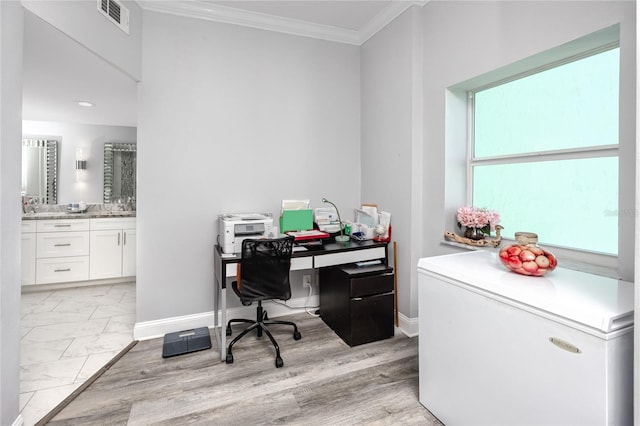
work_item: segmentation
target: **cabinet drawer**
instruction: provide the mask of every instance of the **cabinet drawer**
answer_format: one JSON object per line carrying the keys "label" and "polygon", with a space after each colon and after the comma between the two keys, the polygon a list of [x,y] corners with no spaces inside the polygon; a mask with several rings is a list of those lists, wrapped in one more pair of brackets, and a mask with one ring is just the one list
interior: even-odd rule
{"label": "cabinet drawer", "polygon": [[37,232],[57,232],[80,231],[89,231],[89,219],[66,219],[64,220],[37,220]]}
{"label": "cabinet drawer", "polygon": [[350,293],[351,297],[361,297],[369,295],[390,292],[394,290],[394,286],[393,273],[387,273],[383,274],[358,278],[353,278],[350,280],[351,284],[351,289]]}
{"label": "cabinet drawer", "polygon": [[314,267],[319,268],[337,265],[342,265],[356,262],[381,259],[386,259],[386,252],[384,247],[376,247],[374,248],[350,251],[323,255],[314,257]]}
{"label": "cabinet drawer", "polygon": [[77,257],[53,258],[38,259],[36,270],[36,284],[41,284],[74,281],[84,281],[89,279],[89,256],[79,256]]}
{"label": "cabinet drawer", "polygon": [[97,218],[91,219],[90,230],[103,230],[126,229],[136,229],[136,217],[131,217],[129,218]]}
{"label": "cabinet drawer", "polygon": [[21,223],[21,229],[22,233],[35,233],[37,229],[37,221],[33,220],[23,220]]}
{"label": "cabinet drawer", "polygon": [[89,232],[71,232],[59,233],[54,232],[50,233],[37,233],[37,258],[63,257],[72,256],[82,256],[89,255]]}
{"label": "cabinet drawer", "polygon": [[394,295],[390,293],[351,299],[350,304],[351,326],[348,344],[353,346],[389,338],[394,335]]}

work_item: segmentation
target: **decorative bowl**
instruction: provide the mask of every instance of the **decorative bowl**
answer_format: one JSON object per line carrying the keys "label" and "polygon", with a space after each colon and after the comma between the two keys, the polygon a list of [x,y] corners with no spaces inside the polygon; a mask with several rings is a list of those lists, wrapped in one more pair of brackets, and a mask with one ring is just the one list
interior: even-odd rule
{"label": "decorative bowl", "polygon": [[517,243],[509,246],[503,247],[499,252],[499,258],[502,264],[510,270],[521,275],[536,276],[542,276],[549,272],[553,271],[557,265],[557,259],[552,253],[542,248],[537,245],[537,235],[533,233],[528,233],[520,232],[515,234]]}

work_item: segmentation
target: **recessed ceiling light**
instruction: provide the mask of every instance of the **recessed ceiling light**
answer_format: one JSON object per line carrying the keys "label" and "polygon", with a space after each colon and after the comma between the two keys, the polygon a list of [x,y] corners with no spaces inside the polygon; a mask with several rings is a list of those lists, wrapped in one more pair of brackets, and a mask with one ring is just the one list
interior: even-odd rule
{"label": "recessed ceiling light", "polygon": [[94,105],[93,103],[86,101],[77,101],[77,103],[79,106],[86,107],[93,107]]}

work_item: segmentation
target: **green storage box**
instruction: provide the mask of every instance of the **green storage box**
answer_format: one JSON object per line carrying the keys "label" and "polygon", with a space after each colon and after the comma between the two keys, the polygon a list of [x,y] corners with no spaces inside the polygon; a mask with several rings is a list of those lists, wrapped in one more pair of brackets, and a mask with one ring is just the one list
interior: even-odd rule
{"label": "green storage box", "polygon": [[313,229],[313,213],[312,209],[305,209],[301,210],[284,210],[280,218],[280,232],[283,233],[290,231],[303,231]]}

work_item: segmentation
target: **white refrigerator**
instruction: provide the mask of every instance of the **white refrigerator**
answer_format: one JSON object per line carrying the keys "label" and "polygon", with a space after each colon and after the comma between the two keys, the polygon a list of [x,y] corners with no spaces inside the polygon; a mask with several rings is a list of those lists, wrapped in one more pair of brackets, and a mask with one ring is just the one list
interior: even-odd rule
{"label": "white refrigerator", "polygon": [[418,264],[419,292],[419,401],[447,426],[462,425],[631,425],[633,421],[633,283],[571,270],[559,267],[543,277],[522,276],[507,270],[493,252],[475,251],[420,259]]}

